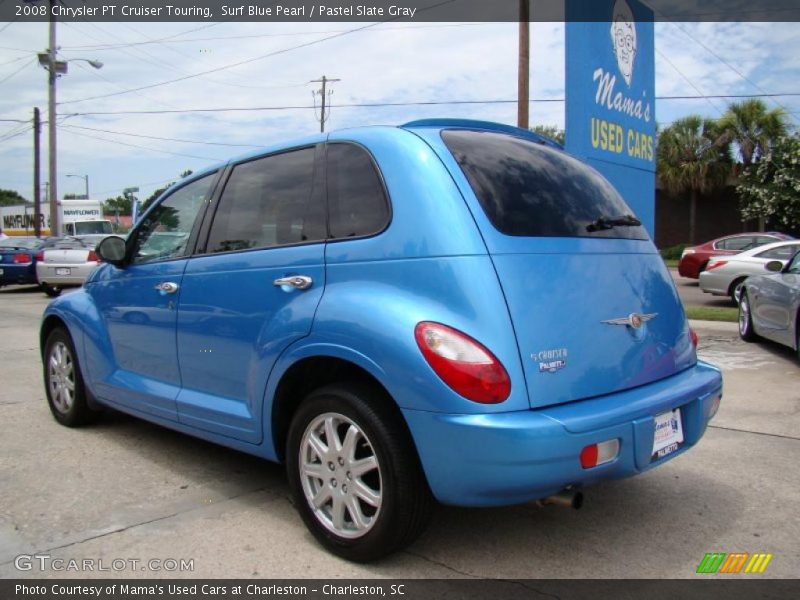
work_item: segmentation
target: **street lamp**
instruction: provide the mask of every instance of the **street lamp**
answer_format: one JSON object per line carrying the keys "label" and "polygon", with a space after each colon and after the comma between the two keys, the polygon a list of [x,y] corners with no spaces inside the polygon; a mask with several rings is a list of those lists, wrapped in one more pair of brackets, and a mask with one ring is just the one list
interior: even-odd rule
{"label": "street lamp", "polygon": [[84,179],[85,183],[85,200],[89,200],[90,196],[89,195],[89,178],[88,174],[84,175],[74,174],[66,174],[66,177],[74,177]]}
{"label": "street lamp", "polygon": [[49,47],[46,52],[38,54],[39,63],[48,71],[48,105],[49,157],[49,179],[50,233],[54,236],[61,236],[61,224],[58,217],[57,174],[57,157],[56,153],[57,143],[56,108],[56,81],[59,76],[67,73],[68,62],[77,61],[84,61],[94,68],[99,70],[103,66],[102,62],[96,60],[84,59],[57,60],[56,29],[56,20],[53,8],[56,0],[50,0]]}

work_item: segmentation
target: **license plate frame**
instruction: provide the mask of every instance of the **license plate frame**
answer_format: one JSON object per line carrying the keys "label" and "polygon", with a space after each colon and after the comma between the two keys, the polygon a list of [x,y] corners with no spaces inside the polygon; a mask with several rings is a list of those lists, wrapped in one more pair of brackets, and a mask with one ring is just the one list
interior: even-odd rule
{"label": "license plate frame", "polygon": [[56,268],[54,273],[58,276],[67,276],[71,275],[71,268]]}
{"label": "license plate frame", "polygon": [[653,445],[651,455],[651,462],[660,460],[680,449],[683,445],[685,441],[682,422],[681,408],[677,408],[658,414],[654,418],[654,434]]}

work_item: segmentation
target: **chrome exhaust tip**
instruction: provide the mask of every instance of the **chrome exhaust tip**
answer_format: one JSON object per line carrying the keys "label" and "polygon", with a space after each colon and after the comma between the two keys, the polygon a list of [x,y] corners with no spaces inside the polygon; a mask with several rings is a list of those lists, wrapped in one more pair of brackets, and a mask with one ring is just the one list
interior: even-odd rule
{"label": "chrome exhaust tip", "polygon": [[582,492],[574,490],[565,490],[556,494],[536,501],[537,506],[553,505],[577,510],[581,508],[583,504],[583,496]]}

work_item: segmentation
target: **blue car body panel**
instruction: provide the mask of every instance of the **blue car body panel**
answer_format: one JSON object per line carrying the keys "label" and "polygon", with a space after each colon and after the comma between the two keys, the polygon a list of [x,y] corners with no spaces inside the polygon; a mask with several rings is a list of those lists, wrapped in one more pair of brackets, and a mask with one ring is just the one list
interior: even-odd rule
{"label": "blue car body panel", "polygon": [[[419,121],[400,128],[370,127],[335,132],[265,149],[195,175],[189,181],[267,153],[314,144],[348,142],[365,148],[378,166],[392,210],[387,226],[375,235],[272,248],[192,256],[120,269],[107,263],[96,270],[83,289],[52,301],[44,316],[64,321],[75,342],[88,388],[97,401],[175,429],[272,460],[280,460],[283,450],[273,420],[276,392],[285,374],[305,358],[328,357],[347,361],[373,376],[396,402],[409,427],[433,493],[442,502],[467,505],[500,505],[540,498],[565,488],[638,473],[685,451],[700,439],[722,386],[719,370],[697,361],[686,318],[668,273],[650,240],[507,236],[490,223],[463,173],[442,140],[442,128],[487,128],[557,146],[513,127],[456,121]],[[489,405],[469,401],[450,388],[430,367],[417,346],[413,330],[420,321],[440,322],[478,340],[505,366],[512,388],[506,401]],[[655,415],[681,407],[686,441],[679,451],[651,464]],[[620,439],[620,455],[611,463],[583,470],[578,459],[583,446],[613,438]],[[314,285],[301,293],[272,285],[276,278],[301,274],[312,277]],[[603,322],[632,313],[658,315],[638,329]],[[170,298],[153,292],[154,284],[169,280],[181,290]],[[553,372],[541,366],[552,363],[553,350],[562,361]]]}

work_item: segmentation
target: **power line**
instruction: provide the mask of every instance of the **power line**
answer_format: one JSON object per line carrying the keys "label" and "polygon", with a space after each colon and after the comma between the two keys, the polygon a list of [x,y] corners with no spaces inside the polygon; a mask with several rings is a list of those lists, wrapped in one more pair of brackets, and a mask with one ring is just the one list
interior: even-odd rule
{"label": "power line", "polygon": [[[223,107],[165,110],[133,110],[111,111],[93,111],[66,113],[61,114],[70,117],[79,116],[139,114],[207,113],[222,112],[244,112],[298,110],[314,109],[314,105],[282,105],[278,106],[244,107]],[[486,100],[458,100],[391,102],[373,102],[336,104],[336,108],[368,108],[418,106],[453,105],[498,104],[509,104],[516,103],[517,99],[488,99]],[[789,97],[800,96],[800,91],[799,93],[751,94],[686,95],[657,96],[656,99],[664,101],[671,100],[725,99],[764,97]],[[536,98],[529,101],[533,103],[557,103],[564,102],[566,98]]]}
{"label": "power line", "polygon": [[9,80],[29,66],[34,63],[37,59],[35,58],[24,64],[22,66],[1,80],[0,79],[0,84],[2,84]]}
{"label": "power line", "polygon": [[[390,19],[369,24],[352,29],[343,31],[327,37],[271,52],[258,56],[178,78],[161,82],[141,86],[124,91],[61,102],[62,105],[82,102],[90,100],[100,99],[162,86],[233,68],[278,55],[284,54],[295,50],[316,45],[324,42],[378,26],[402,18],[398,16]],[[419,13],[425,11],[455,2],[457,0],[444,0],[418,10]]]}
{"label": "power line", "polygon": [[165,141],[218,146],[249,148],[261,148],[261,145],[249,144],[237,144],[205,141],[154,136],[127,132],[110,130],[74,125],[71,124],[67,126],[73,129],[78,129],[120,135],[142,138]]}
{"label": "power line", "polygon": [[62,125],[61,130],[77,136],[99,140],[118,145],[127,146],[170,155],[185,157],[216,162],[222,162],[221,158],[194,155],[169,151],[140,145],[123,142],[89,134],[82,133],[72,130],[70,125]]}
{"label": "power line", "polygon": [[[226,36],[219,36],[200,38],[193,38],[181,40],[174,40],[167,38],[163,38],[144,41],[116,44],[94,45],[62,46],[61,50],[79,50],[84,51],[91,50],[100,51],[125,47],[154,44],[192,43],[210,41],[227,41],[243,39],[248,39],[282,37],[289,37],[335,33],[347,31],[339,29],[337,30],[328,30],[306,31],[260,34],[249,34]],[[416,25],[382,28],[382,31],[396,31],[401,30],[454,28],[492,25],[495,26],[499,23],[489,22],[479,22],[477,23],[455,23],[432,25]]]}
{"label": "power line", "polygon": [[86,98],[66,101],[59,103],[62,105],[82,102],[90,100],[100,99],[162,86],[198,77],[236,67],[281,54],[287,53],[291,51],[314,45],[358,31],[379,25],[382,23],[374,23],[351,30],[327,37],[315,40],[295,46],[279,50],[226,65],[174,79],[129,89],[125,91],[101,95],[92,96]]}

